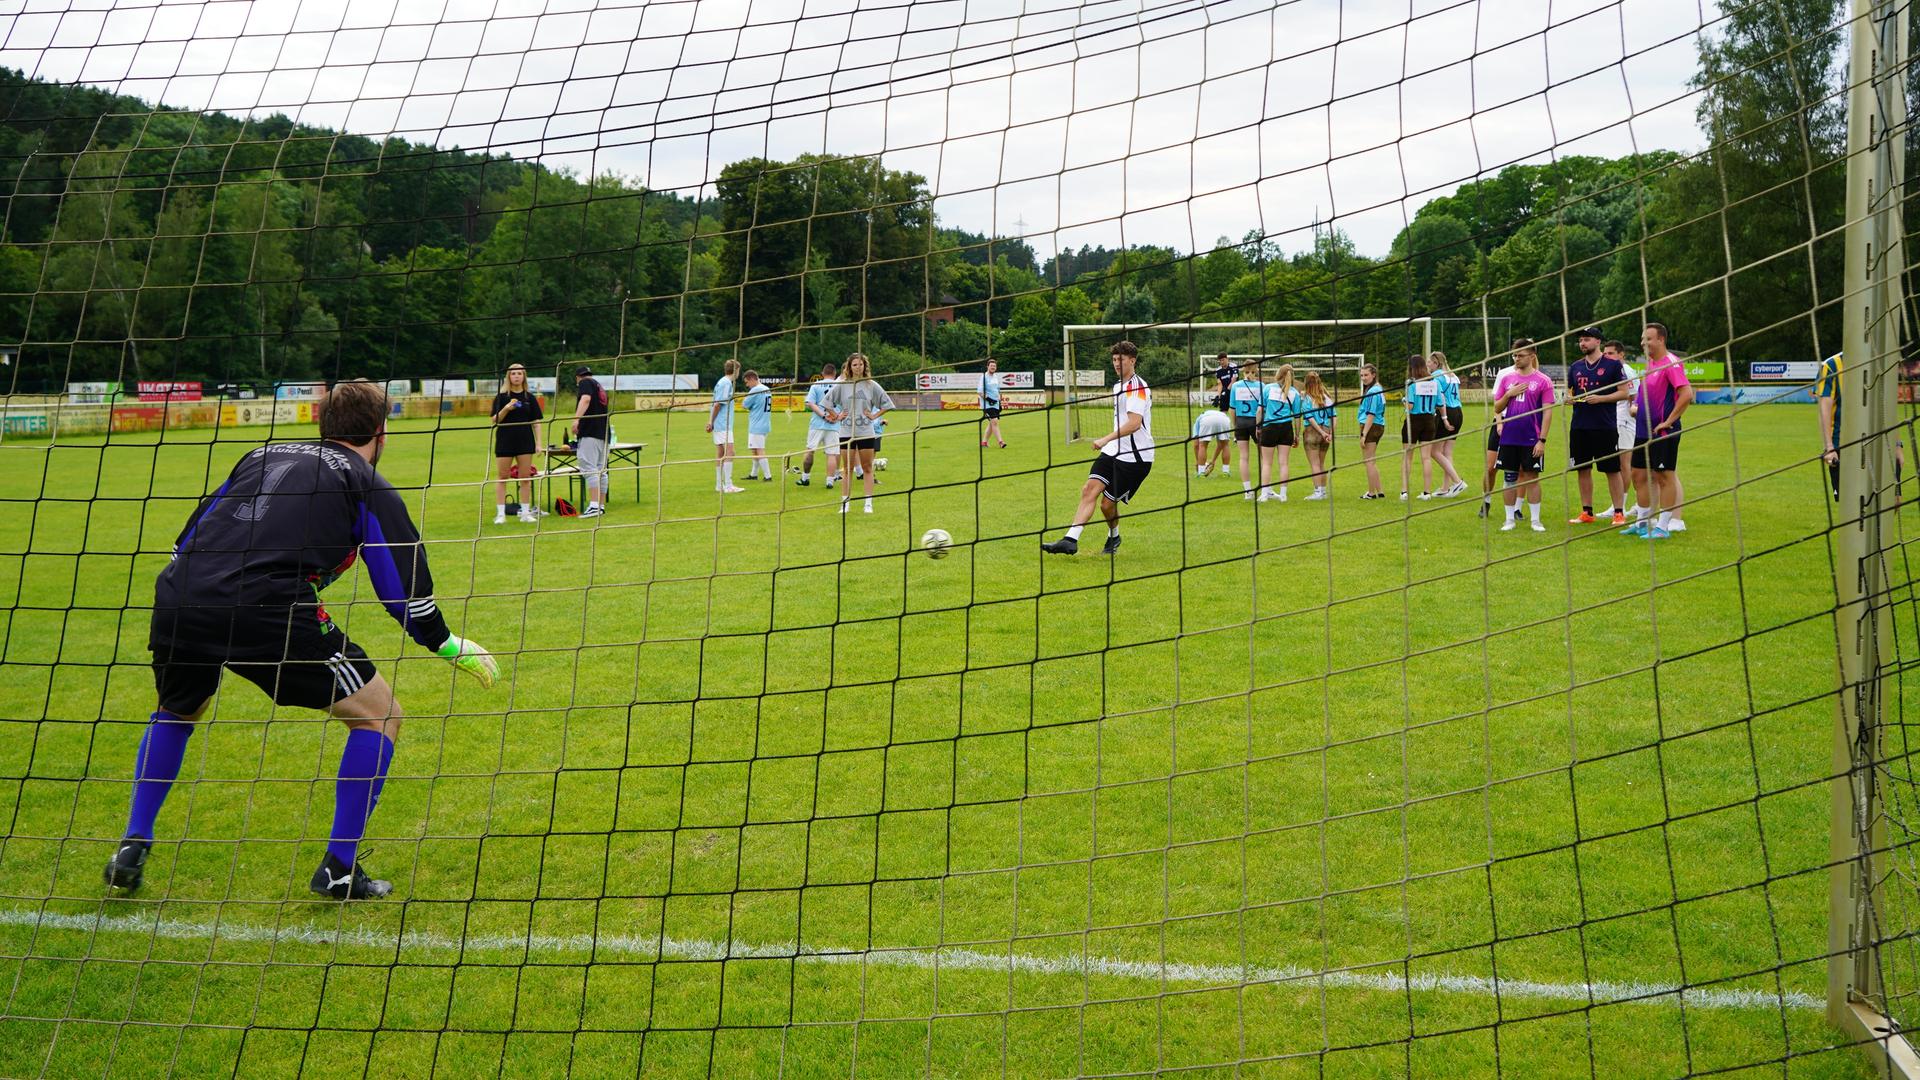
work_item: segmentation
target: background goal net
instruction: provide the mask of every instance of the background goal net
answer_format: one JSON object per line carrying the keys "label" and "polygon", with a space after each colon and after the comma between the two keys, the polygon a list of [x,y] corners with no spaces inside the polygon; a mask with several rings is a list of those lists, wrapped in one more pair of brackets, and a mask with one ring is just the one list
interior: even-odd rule
{"label": "background goal net", "polygon": [[[1899,468],[1911,447],[1909,0],[1528,3],[778,4],[257,3],[0,5],[0,1075],[1241,1076],[1857,1076],[1916,1072],[1903,1032],[1920,1021],[1909,672],[1919,640]],[[368,656],[293,657],[273,639],[196,643],[271,653],[269,691],[229,670],[191,734],[155,732],[154,583],[247,454],[316,435],[316,402],[355,377],[386,388],[385,476],[422,540],[390,551],[359,523],[357,560],[279,578]],[[1320,371],[1337,396],[1329,446],[1224,441],[1198,428],[1219,353]],[[381,675],[406,714],[383,788],[350,769],[349,730],[282,692],[315,667],[345,693]],[[1122,476],[1089,445],[1113,429],[1111,344],[1136,341],[1157,445]],[[347,903],[309,891],[350,796],[375,803],[356,855],[394,894]],[[1438,351],[1462,381],[1463,423],[1418,442],[1405,361]],[[138,889],[106,886],[159,757],[182,747]],[[501,662],[492,688],[463,678],[397,624],[436,612]],[[1495,416],[1488,382],[1529,338],[1556,400]],[[1580,365],[1583,328],[1621,351],[1641,389],[1625,400]],[[496,436],[516,364],[540,413],[524,455]],[[1362,424],[1358,364],[1379,367],[1384,416]],[[432,594],[393,596],[399,562],[431,566]],[[826,376],[860,357],[884,394]],[[294,522],[314,535],[339,523],[311,499]],[[611,424],[604,462],[590,438],[602,393]]]}

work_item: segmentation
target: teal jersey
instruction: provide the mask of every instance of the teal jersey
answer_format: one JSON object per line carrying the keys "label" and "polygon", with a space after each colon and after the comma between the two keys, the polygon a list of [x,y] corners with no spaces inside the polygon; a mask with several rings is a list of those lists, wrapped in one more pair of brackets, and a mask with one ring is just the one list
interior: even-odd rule
{"label": "teal jersey", "polygon": [[1357,413],[1358,422],[1364,425],[1369,422],[1384,426],[1386,414],[1384,389],[1377,383],[1363,391]]}
{"label": "teal jersey", "polygon": [[1437,379],[1430,377],[1411,381],[1405,387],[1404,405],[1410,415],[1434,414],[1437,410],[1440,392]]}
{"label": "teal jersey", "polygon": [[1232,383],[1229,388],[1229,397],[1235,419],[1258,420],[1266,406],[1267,388],[1266,384],[1249,380],[1240,379]]}
{"label": "teal jersey", "polygon": [[715,384],[712,401],[723,405],[712,418],[712,425],[715,432],[728,431],[732,430],[733,422],[732,411],[733,379],[723,375]]}
{"label": "teal jersey", "polygon": [[1309,397],[1301,395],[1301,416],[1307,421],[1331,430],[1334,424],[1336,415],[1335,403],[1332,397],[1325,398],[1322,402],[1316,403]]}
{"label": "teal jersey", "polygon": [[763,383],[750,388],[743,396],[743,404],[748,414],[749,421],[748,428],[749,434],[769,435],[771,429],[772,405],[772,396],[770,388]]}
{"label": "teal jersey", "polygon": [[982,408],[1001,408],[1001,390],[998,374],[983,374],[980,396]]}
{"label": "teal jersey", "polygon": [[1441,408],[1458,409],[1462,407],[1462,403],[1460,395],[1460,380],[1450,371],[1437,372],[1434,378],[1439,384]]}
{"label": "teal jersey", "polygon": [[814,406],[831,411],[830,398],[833,386],[831,382],[819,381],[812,384],[807,392],[806,401],[809,407],[810,421],[809,426],[810,430],[837,431],[837,424],[827,420],[811,410]]}
{"label": "teal jersey", "polygon": [[1276,383],[1266,387],[1260,422],[1267,425],[1285,423],[1289,423],[1293,420],[1300,398],[1297,391],[1288,390],[1284,392]]}

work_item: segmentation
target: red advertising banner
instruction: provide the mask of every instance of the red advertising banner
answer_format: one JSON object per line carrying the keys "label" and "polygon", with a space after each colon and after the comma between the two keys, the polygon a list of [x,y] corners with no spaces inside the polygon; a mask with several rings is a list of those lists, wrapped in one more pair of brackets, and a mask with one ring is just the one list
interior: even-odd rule
{"label": "red advertising banner", "polygon": [[193,401],[201,400],[203,393],[203,384],[197,381],[187,382],[168,382],[140,381],[135,384],[139,401],[146,402]]}

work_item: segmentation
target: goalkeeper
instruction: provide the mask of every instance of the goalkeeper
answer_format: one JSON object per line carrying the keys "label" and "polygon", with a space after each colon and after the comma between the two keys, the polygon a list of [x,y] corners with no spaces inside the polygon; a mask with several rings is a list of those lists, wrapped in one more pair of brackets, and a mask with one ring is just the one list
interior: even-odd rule
{"label": "goalkeeper", "polygon": [[316,406],[321,441],[264,445],[243,456],[222,485],[196,508],[175,543],[172,560],[157,576],[150,639],[158,704],[140,740],[125,838],[104,870],[108,885],[127,890],[140,886],[158,813],[181,767],[190,737],[219,685],[223,667],[260,687],[277,704],[323,710],[349,727],[340,761],[330,842],[310,885],[315,893],[342,900],[384,897],[392,885],[368,875],[356,860],[356,848],[381,792],[402,717],[391,688],[362,651],[333,623],[320,600],[320,592],[360,560],[381,603],[415,641],[491,687],[498,668],[486,650],[452,635],[435,603],[421,542],[398,491],[375,471],[385,445],[386,396],[382,387],[359,380],[337,384]]}

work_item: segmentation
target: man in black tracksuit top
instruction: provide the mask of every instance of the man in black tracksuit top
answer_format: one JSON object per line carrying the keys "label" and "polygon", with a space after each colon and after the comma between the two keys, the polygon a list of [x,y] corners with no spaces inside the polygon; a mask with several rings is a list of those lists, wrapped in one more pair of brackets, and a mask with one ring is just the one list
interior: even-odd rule
{"label": "man in black tracksuit top", "polygon": [[277,704],[324,710],[350,727],[341,762],[329,851],[313,878],[313,891],[342,900],[385,896],[392,887],[365,874],[354,855],[383,783],[401,716],[391,688],[361,649],[332,622],[319,593],[361,560],[379,600],[415,641],[490,686],[498,669],[484,649],[453,635],[437,606],[420,538],[396,489],[374,469],[384,447],[385,394],[374,383],[339,383],[319,405],[321,442],[269,444],[245,454],[222,485],[195,509],[175,544],[172,561],[158,575],[150,636],[158,703],[140,743],[126,835],[104,874],[109,885],[128,890],[140,886],[156,818],[180,766],[194,726],[218,689],[223,668],[256,684]]}

